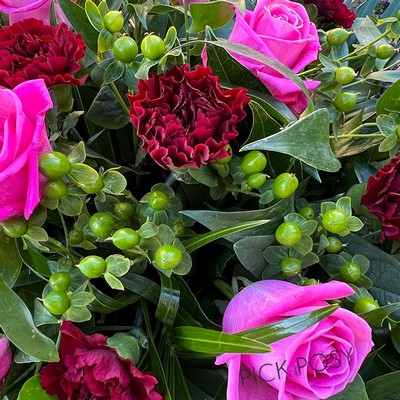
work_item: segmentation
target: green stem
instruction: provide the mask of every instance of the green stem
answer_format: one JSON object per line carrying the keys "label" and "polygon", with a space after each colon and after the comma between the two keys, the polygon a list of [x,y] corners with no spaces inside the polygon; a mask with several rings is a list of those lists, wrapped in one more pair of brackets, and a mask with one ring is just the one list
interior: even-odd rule
{"label": "green stem", "polygon": [[356,54],[366,49],[371,45],[386,37],[389,32],[390,34],[391,30],[392,29],[388,28],[382,34],[377,37],[372,41],[364,45],[357,48],[351,53],[337,60],[341,62],[347,60],[355,54]]}
{"label": "green stem", "polygon": [[125,103],[113,81],[109,85],[117,99],[117,100],[121,107],[128,116],[130,115],[130,111],[126,104]]}
{"label": "green stem", "polygon": [[66,224],[66,222],[64,216],[60,211],[58,208],[58,213],[61,221],[64,233],[65,239],[65,246],[69,251],[68,233],[68,228]]}
{"label": "green stem", "polygon": [[225,295],[228,300],[231,300],[234,296],[234,292],[232,288],[229,284],[224,281],[220,279],[217,279],[213,281],[213,285],[223,294]]}
{"label": "green stem", "polygon": [[187,0],[185,0],[183,1],[184,11],[184,22],[185,26],[186,42],[186,50],[187,54],[186,58],[189,65],[190,67],[190,51],[189,34],[188,29],[189,29],[188,10],[188,5]]}
{"label": "green stem", "polygon": [[[346,134],[345,135],[341,135],[342,137],[345,136],[351,136],[356,133],[360,131],[362,128],[369,127],[375,127],[378,125],[375,123],[365,123],[358,126]],[[365,135],[366,134],[362,135],[365,136]],[[381,134],[380,136],[382,136]]]}

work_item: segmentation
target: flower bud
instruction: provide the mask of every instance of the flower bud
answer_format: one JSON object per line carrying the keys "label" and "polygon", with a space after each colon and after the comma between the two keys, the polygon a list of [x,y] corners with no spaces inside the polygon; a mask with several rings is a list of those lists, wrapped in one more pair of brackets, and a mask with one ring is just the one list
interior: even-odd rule
{"label": "flower bud", "polygon": [[327,42],[332,46],[337,46],[343,44],[348,38],[350,34],[348,31],[342,28],[336,28],[327,32],[326,36],[327,38]]}

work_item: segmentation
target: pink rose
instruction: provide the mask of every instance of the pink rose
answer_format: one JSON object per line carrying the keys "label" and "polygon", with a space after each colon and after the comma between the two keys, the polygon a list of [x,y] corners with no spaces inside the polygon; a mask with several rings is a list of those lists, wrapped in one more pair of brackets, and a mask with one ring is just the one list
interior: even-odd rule
{"label": "pink rose", "polygon": [[2,335],[0,335],[0,361],[1,359],[0,368],[0,388],[8,372],[11,365],[12,359],[12,354],[8,338]]}
{"label": "pink rose", "polygon": [[[240,354],[223,354],[217,358],[216,364],[227,363],[229,367],[227,400],[240,400],[244,399],[261,400],[309,400],[326,399],[343,390],[349,382],[353,381],[363,361],[373,346],[370,327],[362,318],[347,310],[339,308],[333,314],[316,324],[294,335],[271,344],[272,353],[252,355]],[[243,289],[230,302],[225,312],[223,320],[223,332],[234,333],[277,321],[284,318],[312,311],[329,305],[326,301],[354,294],[353,289],[345,283],[334,281],[328,283],[311,286],[300,286],[284,281],[267,280],[257,282]]]}
{"label": "pink rose", "polygon": [[[0,0],[0,11],[6,14],[9,14],[9,23],[12,24],[28,18],[35,18],[41,20],[46,24],[50,24],[50,12],[52,0]],[[55,11],[58,22],[63,22],[69,24],[64,14],[58,4],[55,4]],[[76,0],[71,1],[76,2]]]}
{"label": "pink rose", "polygon": [[[229,42],[244,45],[280,62],[295,72],[299,72],[306,66],[317,58],[320,45],[316,27],[310,20],[303,5],[289,0],[260,0],[253,11],[246,11],[244,19],[239,10],[236,10],[236,18],[234,27],[229,38]],[[233,53],[232,56],[240,63],[247,68],[262,81],[274,97],[288,105],[297,116],[305,109],[307,103],[304,95],[298,85],[259,61]],[[318,86],[319,81],[304,81],[306,87],[311,90]]]}
{"label": "pink rose", "polygon": [[27,220],[41,199],[41,187],[46,180],[39,172],[38,159],[41,154],[51,150],[46,131],[45,122],[45,114],[53,105],[47,87],[42,79],[23,82],[12,90],[0,87],[0,185],[1,189],[0,196],[0,221],[15,216],[23,215]]}

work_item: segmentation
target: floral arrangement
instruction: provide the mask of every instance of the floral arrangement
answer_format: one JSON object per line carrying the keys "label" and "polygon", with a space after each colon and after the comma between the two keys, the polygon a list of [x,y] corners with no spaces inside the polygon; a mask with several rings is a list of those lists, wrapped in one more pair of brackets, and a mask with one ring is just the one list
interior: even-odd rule
{"label": "floral arrangement", "polygon": [[0,255],[0,396],[3,400],[244,399],[308,400],[331,399],[371,400],[397,398],[400,394],[400,193],[400,58],[397,51],[400,34],[400,5],[397,1],[303,0],[145,0],[0,0],[1,21],[0,36]]}

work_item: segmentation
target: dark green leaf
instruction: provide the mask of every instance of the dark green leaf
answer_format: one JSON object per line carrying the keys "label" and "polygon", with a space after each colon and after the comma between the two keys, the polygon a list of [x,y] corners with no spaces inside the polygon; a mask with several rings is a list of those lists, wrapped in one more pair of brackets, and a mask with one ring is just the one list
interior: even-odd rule
{"label": "dark green leaf", "polygon": [[49,396],[46,392],[42,387],[41,382],[39,375],[35,375],[27,380],[22,387],[18,395],[18,400],[56,400],[59,399],[55,396]]}
{"label": "dark green leaf", "polygon": [[[290,155],[298,159],[311,166],[324,171],[333,172],[338,171],[341,165],[334,155],[330,146],[329,135],[329,123],[328,112],[324,109],[320,109],[310,114],[279,132],[273,135],[249,144],[242,147],[241,151],[254,150],[269,150]],[[299,146],[299,143],[307,143],[307,146]]]}
{"label": "dark green leaf", "polygon": [[399,80],[388,88],[379,99],[377,103],[376,110],[376,114],[387,114],[390,112],[400,112],[400,80]]}
{"label": "dark green leaf", "polygon": [[377,400],[398,399],[400,395],[400,389],[399,385],[400,377],[400,371],[396,371],[378,377],[368,381],[365,385],[370,400]]}
{"label": "dark green leaf", "polygon": [[58,361],[59,357],[55,343],[51,339],[40,332],[35,326],[29,310],[21,298],[11,289],[7,285],[0,275],[0,326],[4,333],[15,346],[23,352],[39,360],[51,362]]}
{"label": "dark green leaf", "polygon": [[179,286],[177,282],[165,276],[164,274],[160,273],[161,283],[161,290],[156,312],[155,317],[163,322],[166,327],[171,327],[174,323],[178,311],[180,300],[180,293]]}
{"label": "dark green leaf", "polygon": [[191,34],[202,32],[208,26],[212,29],[217,29],[223,26],[231,20],[235,14],[235,8],[229,2],[216,0],[208,3],[190,3],[190,10],[192,21],[188,31]]}
{"label": "dark green leaf", "polygon": [[0,274],[3,278],[9,287],[13,287],[20,273],[22,265],[22,260],[20,256],[16,242],[16,240],[11,238],[5,234],[3,230],[0,230],[0,254],[2,255],[1,259],[0,270]]}
{"label": "dark green leaf", "polygon": [[400,302],[392,304],[391,304],[380,307],[378,309],[372,310],[366,313],[361,314],[360,316],[368,322],[368,324],[374,327],[381,327],[383,324],[383,322],[386,318],[388,316],[394,312],[400,309]]}
{"label": "dark green leaf", "polygon": [[329,397],[329,400],[370,400],[379,400],[375,397],[370,397],[369,394],[367,396],[366,387],[362,378],[357,374],[353,382],[349,383],[344,390],[336,395]]}
{"label": "dark green leaf", "polygon": [[108,66],[105,71],[104,76],[104,82],[105,84],[109,84],[119,79],[124,73],[124,71],[125,67],[123,63],[117,60],[108,65]]}
{"label": "dark green leaf", "polygon": [[81,34],[88,48],[97,53],[97,41],[98,33],[93,27],[89,21],[86,14],[84,9],[77,4],[72,2],[71,0],[59,0],[57,3],[61,8],[68,20],[71,24],[75,30]]}

